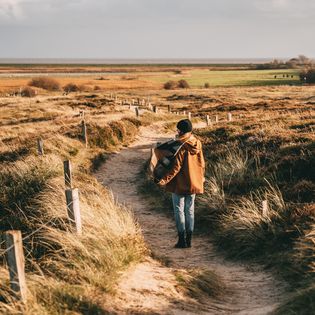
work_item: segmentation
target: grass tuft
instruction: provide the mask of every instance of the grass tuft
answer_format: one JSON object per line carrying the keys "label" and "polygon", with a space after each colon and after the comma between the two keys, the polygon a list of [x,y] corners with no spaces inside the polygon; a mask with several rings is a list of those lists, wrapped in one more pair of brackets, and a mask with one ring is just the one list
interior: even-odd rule
{"label": "grass tuft", "polygon": [[176,270],[175,274],[178,284],[177,288],[184,291],[187,295],[201,302],[207,297],[218,298],[222,296],[226,290],[222,282],[222,279],[216,275],[213,271],[207,270]]}

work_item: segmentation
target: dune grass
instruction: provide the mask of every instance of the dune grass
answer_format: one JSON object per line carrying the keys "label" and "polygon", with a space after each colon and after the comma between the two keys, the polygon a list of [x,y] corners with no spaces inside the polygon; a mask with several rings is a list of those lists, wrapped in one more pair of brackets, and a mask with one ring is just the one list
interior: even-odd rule
{"label": "dune grass", "polygon": [[[1,170],[1,180],[6,183],[6,189],[0,194],[1,212],[14,215],[15,220],[0,220],[1,225],[22,227],[24,236],[38,227],[44,227],[25,243],[27,250],[27,279],[31,295],[29,308],[8,303],[12,298],[8,289],[7,271],[1,268],[1,312],[6,313],[52,314],[70,312],[107,314],[101,303],[104,292],[112,292],[118,270],[125,268],[131,262],[139,260],[145,251],[142,238],[129,213],[115,204],[111,196],[88,173],[121,145],[127,145],[134,137],[140,124],[149,124],[159,119],[164,120],[171,116],[144,115],[140,121],[132,118],[115,123],[111,122],[127,112],[100,93],[95,96],[83,93],[69,97],[58,95],[41,96],[26,101],[19,98],[1,98],[0,152]],[[239,259],[255,259],[282,270],[295,289],[288,304],[282,308],[302,312],[312,296],[312,287],[314,264],[314,208],[314,179],[313,174],[314,156],[314,118],[311,111],[314,100],[314,88],[298,86],[264,87],[233,87],[179,91],[150,91],[151,101],[166,109],[170,103],[174,110],[186,110],[203,119],[205,114],[219,115],[220,123],[198,132],[198,136],[202,138],[208,169],[205,195],[199,199],[196,218],[199,231],[212,234],[223,248],[230,252],[230,256]],[[88,232],[81,238],[74,237],[66,217],[62,175],[62,160],[70,158],[74,165],[74,181],[81,192],[84,229]],[[90,136],[90,146],[86,151],[81,140],[78,113],[80,109],[85,109]],[[36,140],[39,134],[44,138],[45,158],[38,158],[36,150]],[[264,197],[269,200],[271,210],[266,218],[261,212],[261,202]],[[134,93],[128,90],[123,92],[121,97],[131,98],[144,97],[142,89]],[[232,112],[234,121],[228,125],[225,121],[227,112]],[[121,224],[129,234],[118,237],[115,231],[121,232]],[[104,279],[97,277],[96,268],[102,269],[101,274]],[[16,186],[5,181],[9,178],[19,189],[12,189]],[[146,189],[151,195],[151,182]],[[114,228],[104,224],[109,220]],[[168,124],[167,128],[173,128],[174,122]],[[19,200],[10,199],[11,194]]]}
{"label": "dune grass", "polygon": [[[314,173],[311,166],[314,162],[314,139],[312,133],[304,132],[303,136],[296,132],[294,127],[301,118],[297,114],[277,120],[277,129],[273,128],[275,117],[268,122],[256,118],[254,122],[242,121],[236,122],[230,126],[220,127],[215,126],[199,132],[199,136],[203,138],[208,165],[206,192],[199,201],[199,210],[206,231],[208,226],[209,231],[216,241],[218,248],[224,249],[228,256],[242,260],[253,259],[277,270],[292,286],[293,293],[289,302],[278,309],[279,313],[304,314],[314,311],[313,304],[308,302],[313,294],[312,283],[314,279],[314,221],[315,217],[314,206],[315,197],[313,193],[315,180]],[[263,212],[262,203],[265,199],[268,203],[268,210]]]}
{"label": "dune grass", "polygon": [[[196,221],[197,233],[205,233],[211,235],[219,249],[232,259],[249,260],[261,263],[275,271],[278,276],[282,276],[291,286],[288,302],[279,308],[279,312],[306,314],[313,311],[310,300],[313,296],[314,266],[314,220],[315,180],[313,168],[314,162],[314,112],[311,107],[313,100],[312,92],[315,88],[293,87],[265,87],[263,88],[225,88],[204,92],[178,91],[168,92],[167,100],[183,110],[190,110],[201,118],[208,114],[212,117],[219,115],[219,123],[215,124],[212,118],[212,126],[196,131],[197,136],[202,139],[207,166],[205,194],[197,198],[196,213]],[[151,199],[158,196],[158,200],[152,201],[157,210],[171,212],[171,203],[166,194],[148,180],[142,186],[142,191]],[[226,112],[232,112],[233,122],[226,123]],[[266,199],[269,208],[264,213],[262,203]]]}
{"label": "dune grass", "polygon": [[226,289],[223,283],[221,278],[212,271],[208,270],[199,270],[175,270],[175,276],[178,283],[177,289],[182,290],[186,293],[185,294],[197,300],[202,303],[203,299],[206,297],[217,298],[215,299],[221,298],[226,291]]}
{"label": "dune grass", "polygon": [[[36,149],[36,137],[32,130],[37,127],[25,125],[21,137],[17,131],[7,132],[7,126],[0,128],[0,135],[5,145],[0,153],[1,160],[0,181],[1,188],[0,197],[0,230],[17,229],[22,231],[26,265],[26,280],[28,288],[28,303],[24,305],[14,300],[9,287],[8,273],[4,266],[0,268],[1,275],[0,312],[4,314],[63,314],[69,312],[89,314],[108,314],[106,308],[102,302],[106,294],[114,294],[114,287],[120,272],[131,264],[141,260],[148,253],[141,232],[129,210],[116,203],[111,193],[101,186],[91,174],[99,155],[106,156],[123,145],[127,145],[135,138],[142,123],[149,124],[151,119],[149,114],[143,121],[129,117],[110,122],[100,118],[97,122],[88,122],[89,148],[86,149],[80,138],[80,126],[71,118],[65,119],[60,126],[56,117],[55,124],[37,122],[44,132],[44,156],[38,156]],[[79,189],[83,232],[82,236],[77,235],[67,217],[63,173],[63,163],[64,159],[71,159],[73,166],[73,185]],[[3,264],[5,258],[1,255],[6,249],[1,241],[0,258]],[[24,107],[10,110],[23,116]],[[8,123],[10,118],[9,109],[7,117]]]}
{"label": "dune grass", "polygon": [[[14,300],[10,291],[7,270],[1,266],[0,312],[11,314],[62,314],[67,313],[108,314],[103,300],[115,293],[115,285],[121,272],[131,264],[142,260],[148,252],[139,228],[129,210],[116,203],[111,193],[102,187],[94,178],[92,172],[115,151],[133,141],[141,125],[148,125],[159,120],[173,120],[173,115],[145,113],[143,109],[139,120],[124,107],[115,105],[108,97],[99,93],[95,95],[81,93],[69,96],[41,96],[31,100],[5,98],[1,100],[3,115],[0,128],[0,138],[2,145],[0,151],[1,168],[0,173],[0,184],[2,188],[0,194],[0,230],[17,229],[22,231],[26,263],[26,278],[28,289],[28,303],[24,305]],[[82,236],[76,235],[72,226],[67,217],[63,173],[63,162],[66,158],[72,161],[74,187],[79,188],[83,232]],[[81,134],[80,118],[78,114],[81,109],[85,110],[88,138],[88,148],[85,147]],[[38,156],[36,142],[39,135],[44,141],[44,156]],[[5,261],[1,254],[5,249],[1,241],[0,260]]]}
{"label": "dune grass", "polygon": [[[96,304],[100,304],[89,291],[101,294],[112,291],[118,272],[133,262],[139,261],[147,251],[140,232],[135,224],[130,212],[115,203],[113,196],[100,185],[91,175],[77,171],[75,179],[76,185],[80,191],[80,204],[83,227],[83,235],[79,238],[74,232],[66,217],[63,176],[52,172],[61,161],[56,157],[45,157],[38,166],[38,161],[30,157],[27,161],[19,163],[10,169],[11,177],[11,187],[15,187],[15,195],[10,194],[9,188],[1,197],[1,217],[6,219],[1,221],[1,228],[20,229],[25,237],[24,246],[26,257],[27,282],[29,289],[29,296],[30,302],[26,306],[14,303],[10,307],[7,303],[10,290],[7,283],[2,283],[2,298],[4,302],[0,304],[0,310],[3,312],[11,307],[11,311],[19,310],[25,314],[58,314],[63,312],[59,309],[80,311],[80,305],[75,306],[74,299],[85,300],[89,306],[87,311],[92,314]],[[18,204],[11,201],[13,197],[17,197]],[[98,309],[102,309],[102,305],[98,305]],[[77,306],[79,309],[70,309]]]}

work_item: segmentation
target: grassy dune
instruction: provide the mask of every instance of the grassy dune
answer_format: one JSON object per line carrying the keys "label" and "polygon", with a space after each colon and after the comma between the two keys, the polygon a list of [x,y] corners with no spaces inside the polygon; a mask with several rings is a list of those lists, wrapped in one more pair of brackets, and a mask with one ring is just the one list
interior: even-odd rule
{"label": "grassy dune", "polygon": [[[54,92],[49,95],[41,95],[34,98],[8,97],[0,99],[1,112],[0,133],[0,184],[2,188],[0,194],[0,230],[17,229],[22,231],[23,241],[26,263],[26,282],[29,289],[27,305],[18,302],[14,299],[9,287],[9,277],[3,254],[5,250],[4,241],[0,242],[1,277],[0,302],[0,314],[61,314],[68,313],[91,314],[108,314],[104,301],[115,293],[115,286],[121,274],[127,267],[144,259],[149,253],[139,228],[129,210],[116,203],[112,194],[96,181],[92,173],[102,163],[115,151],[134,140],[140,126],[150,124],[158,120],[167,121],[175,118],[166,114],[150,114],[142,112],[141,119],[136,119],[135,114],[126,106],[118,105],[105,93],[77,93],[65,96],[58,92]],[[70,159],[73,167],[73,179],[74,187],[79,188],[83,231],[82,236],[76,235],[66,215],[66,203],[64,190],[63,163],[64,159]],[[81,133],[81,123],[80,110],[84,110],[87,127],[89,148],[85,148]],[[36,143],[38,136],[44,140],[44,156],[38,156]],[[119,95],[119,99],[143,97],[139,92],[132,95],[127,91]],[[203,279],[204,283],[212,283],[212,277],[208,282]]]}
{"label": "grassy dune", "polygon": [[[97,111],[79,103],[80,99],[58,97],[54,98],[38,97],[31,101],[18,98],[1,99],[2,106],[0,133],[1,142],[0,161],[1,165],[0,176],[1,191],[0,196],[0,230],[17,229],[22,230],[27,274],[26,279],[29,291],[27,306],[13,300],[9,287],[8,271],[3,267],[4,258],[1,254],[5,249],[2,241],[0,249],[1,268],[0,313],[5,314],[57,314],[71,311],[81,313],[107,313],[102,305],[102,297],[105,293],[112,292],[118,273],[130,265],[140,260],[148,253],[140,232],[130,211],[115,203],[113,196],[96,181],[90,172],[104,159],[121,145],[126,145],[135,138],[140,125],[150,123],[150,116],[145,116],[141,121],[132,117],[120,118],[128,113],[121,108],[116,109],[100,97]],[[63,163],[64,159],[71,159],[73,165],[74,185],[80,192],[80,206],[82,215],[83,235],[78,238],[66,216],[63,171]],[[89,148],[86,149],[80,138],[81,131],[78,110],[85,106],[89,138]],[[40,135],[44,140],[44,157],[38,156],[36,150],[36,140]],[[107,119],[112,113],[114,121]]]}
{"label": "grassy dune", "polygon": [[[200,223],[206,232],[209,228],[209,233],[214,236],[219,248],[225,249],[228,256],[239,259],[254,259],[276,269],[293,287],[292,299],[287,305],[280,308],[279,312],[304,314],[314,309],[314,305],[307,302],[315,296],[312,284],[314,280],[314,264],[315,252],[314,245],[315,195],[315,177],[314,168],[315,162],[314,111],[302,102],[309,103],[309,97],[297,94],[294,98],[291,93],[283,103],[279,100],[268,100],[272,105],[261,104],[252,109],[249,115],[245,112],[239,119],[237,105],[233,113],[236,121],[213,126],[197,133],[203,139],[208,168],[207,174],[206,193],[199,199]],[[268,209],[264,213],[262,203],[266,199],[268,203]],[[282,105],[281,115],[274,109]]]}
{"label": "grassy dune", "polygon": [[[73,82],[87,85],[91,91],[96,84],[101,86],[101,91],[80,92],[65,96],[58,92],[49,92],[39,89],[36,98],[5,97],[0,99],[1,112],[0,133],[0,185],[5,188],[0,191],[0,230],[11,228],[21,229],[24,237],[34,233],[25,240],[27,277],[30,293],[28,307],[14,302],[9,292],[7,270],[1,267],[0,311],[4,313],[51,314],[70,312],[87,313],[106,313],[102,306],[103,294],[112,292],[118,273],[131,263],[139,261],[147,252],[141,234],[129,211],[116,204],[111,194],[98,184],[90,173],[94,169],[121,145],[127,145],[135,136],[140,125],[157,121],[156,116],[146,115],[139,121],[124,106],[118,106],[108,96],[110,90],[119,89],[119,99],[150,98],[151,102],[166,110],[169,104],[176,111],[190,111],[195,118],[204,119],[207,114],[214,122],[214,115],[219,115],[219,123],[197,132],[203,143],[208,166],[206,193],[198,202],[197,225],[201,231],[213,235],[219,247],[235,259],[253,259],[273,268],[293,285],[288,302],[279,309],[279,314],[303,312],[313,306],[311,302],[314,298],[314,166],[314,86],[233,86],[238,85],[260,85],[296,83],[296,78],[280,78],[286,72],[226,71],[218,73],[207,69],[189,70],[176,73],[171,68],[164,72],[157,68],[156,72],[124,76],[101,80],[97,77],[59,79],[62,84]],[[80,190],[84,234],[81,238],[74,235],[66,217],[62,163],[63,159],[71,159],[74,165],[74,183]],[[196,88],[211,79],[210,86],[223,85],[227,87],[167,91],[161,90],[161,83],[172,78],[178,80],[185,77]],[[198,274],[193,279],[178,272],[178,282],[192,295],[197,295],[204,282],[204,274]],[[79,110],[85,110],[88,129],[90,147],[86,149],[81,138]],[[1,92],[11,90],[27,83],[25,79],[0,79]],[[44,139],[45,157],[37,157],[36,140],[39,136]],[[262,214],[261,203],[266,198],[269,204],[268,213]],[[234,122],[226,123],[226,114],[232,112]],[[168,115],[160,115],[157,119],[168,120]],[[213,289],[205,284],[205,292]],[[173,129],[174,123],[167,125]],[[280,74],[279,80],[273,77]]]}
{"label": "grassy dune", "polygon": [[[277,275],[285,278],[291,286],[291,291],[288,295],[288,302],[278,309],[279,314],[307,314],[314,310],[314,290],[313,286],[315,261],[314,237],[315,207],[315,176],[314,172],[315,138],[314,87],[237,87],[219,88],[208,91],[202,90],[175,91],[166,93],[164,99],[171,101],[174,108],[193,112],[193,117],[205,118],[205,114],[210,115],[212,126],[196,131],[203,143],[207,166],[207,177],[205,194],[198,198],[196,219],[199,233],[206,233],[213,237],[219,249],[232,259],[260,262],[275,271]],[[147,181],[142,192],[160,194],[160,200],[169,205],[160,209],[171,207],[168,197]],[[227,123],[227,112],[232,112],[233,121]],[[268,203],[267,211],[263,212],[262,203],[266,199]],[[219,123],[213,122],[216,114],[219,118]]]}

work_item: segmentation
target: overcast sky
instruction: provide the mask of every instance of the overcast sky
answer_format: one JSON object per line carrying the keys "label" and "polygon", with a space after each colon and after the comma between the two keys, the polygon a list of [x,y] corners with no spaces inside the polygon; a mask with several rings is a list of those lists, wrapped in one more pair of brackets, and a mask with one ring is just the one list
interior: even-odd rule
{"label": "overcast sky", "polygon": [[237,58],[292,57],[302,54],[315,58],[315,0],[0,0],[0,58]]}

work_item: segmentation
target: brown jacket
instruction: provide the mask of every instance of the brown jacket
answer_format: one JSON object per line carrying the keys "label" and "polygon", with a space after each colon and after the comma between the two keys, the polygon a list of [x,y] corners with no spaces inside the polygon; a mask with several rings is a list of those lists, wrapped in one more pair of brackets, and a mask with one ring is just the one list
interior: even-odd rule
{"label": "brown jacket", "polygon": [[166,190],[179,195],[194,194],[201,194],[205,191],[203,187],[204,179],[205,163],[200,140],[190,133],[187,133],[178,138],[182,143],[186,142],[177,154],[172,169],[159,181],[159,185],[166,186]]}

